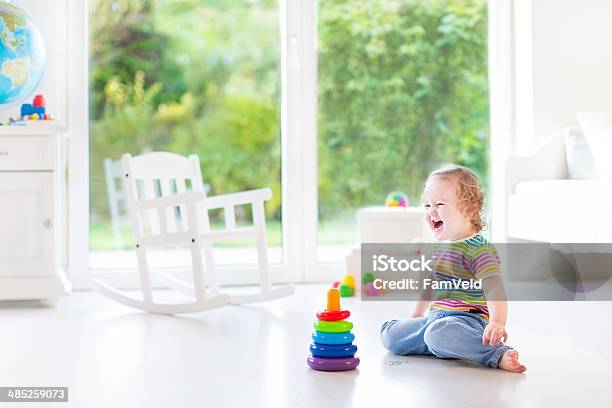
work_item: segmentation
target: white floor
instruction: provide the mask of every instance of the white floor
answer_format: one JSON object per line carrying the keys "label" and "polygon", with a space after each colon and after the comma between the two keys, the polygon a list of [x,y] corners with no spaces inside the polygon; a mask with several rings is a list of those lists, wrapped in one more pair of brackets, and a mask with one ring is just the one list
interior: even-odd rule
{"label": "white floor", "polygon": [[[325,285],[298,286],[292,297],[253,306],[229,306],[196,315],[176,317],[149,315],[128,309],[91,292],[74,293],[56,308],[37,307],[34,303],[6,303],[0,309],[0,318],[3,334],[0,338],[0,386],[69,386],[69,407],[294,407],[403,406],[428,407],[612,407],[612,302],[514,302],[510,304],[509,343],[518,349],[529,370],[524,374],[512,374],[455,360],[443,360],[427,357],[401,357],[388,354],[378,342],[378,329],[383,320],[408,316],[411,304],[403,302],[362,302],[357,297],[344,302],[343,306],[351,310],[361,364],[356,371],[337,373],[315,372],[305,365],[315,312],[324,307]],[[34,407],[39,405],[16,403],[1,406]],[[62,406],[57,403],[39,406]]]}

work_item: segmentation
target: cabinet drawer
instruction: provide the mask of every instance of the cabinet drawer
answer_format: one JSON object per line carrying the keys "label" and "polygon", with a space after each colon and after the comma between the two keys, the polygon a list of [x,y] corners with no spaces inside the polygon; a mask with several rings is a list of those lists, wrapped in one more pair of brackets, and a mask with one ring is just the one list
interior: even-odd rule
{"label": "cabinet drawer", "polygon": [[22,136],[20,137],[0,137],[0,171],[15,171],[50,170],[54,170],[54,150],[53,146],[54,140],[52,137],[42,137]]}

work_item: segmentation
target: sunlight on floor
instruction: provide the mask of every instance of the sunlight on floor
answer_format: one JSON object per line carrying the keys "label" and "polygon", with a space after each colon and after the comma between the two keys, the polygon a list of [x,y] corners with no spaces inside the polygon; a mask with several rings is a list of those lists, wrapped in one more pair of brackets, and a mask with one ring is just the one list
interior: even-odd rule
{"label": "sunlight on floor", "polygon": [[0,310],[0,316],[9,335],[0,338],[0,346],[9,352],[0,356],[0,383],[15,385],[53,385],[69,387],[70,406],[105,407],[287,406],[328,407],[408,405],[412,406],[529,407],[554,406],[611,406],[612,398],[606,391],[612,381],[610,340],[612,329],[599,319],[612,313],[612,302],[514,302],[510,303],[509,344],[517,348],[529,370],[523,376],[456,360],[442,360],[431,357],[403,357],[390,354],[379,344],[378,333],[381,322],[393,318],[405,318],[410,312],[410,302],[363,302],[359,298],[343,299],[343,307],[350,310],[361,363],[357,370],[336,374],[310,370],[305,363],[315,313],[324,306],[325,285],[298,285],[294,296],[252,306],[226,306],[207,312],[185,316],[161,316],[136,312],[91,292],[76,292],[55,308],[40,307],[33,303],[6,303]]}

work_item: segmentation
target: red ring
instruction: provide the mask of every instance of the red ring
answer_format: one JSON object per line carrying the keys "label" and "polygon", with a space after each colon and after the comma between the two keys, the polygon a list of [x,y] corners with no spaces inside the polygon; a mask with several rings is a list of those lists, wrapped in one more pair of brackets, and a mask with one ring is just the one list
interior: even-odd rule
{"label": "red ring", "polygon": [[319,311],[316,315],[318,320],[329,321],[340,321],[345,319],[349,317],[350,315],[350,311],[346,310],[334,311],[330,311],[324,310],[326,311]]}

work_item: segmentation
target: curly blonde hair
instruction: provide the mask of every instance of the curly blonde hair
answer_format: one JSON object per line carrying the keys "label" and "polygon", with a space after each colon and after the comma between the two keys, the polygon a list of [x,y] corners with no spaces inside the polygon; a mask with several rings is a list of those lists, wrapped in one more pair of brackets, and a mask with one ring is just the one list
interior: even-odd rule
{"label": "curly blonde hair", "polygon": [[479,232],[485,228],[486,224],[483,207],[485,195],[478,176],[469,168],[457,165],[447,165],[431,172],[428,177],[425,184],[433,177],[443,177],[449,180],[457,183],[457,187],[458,208],[470,222],[476,231]]}

